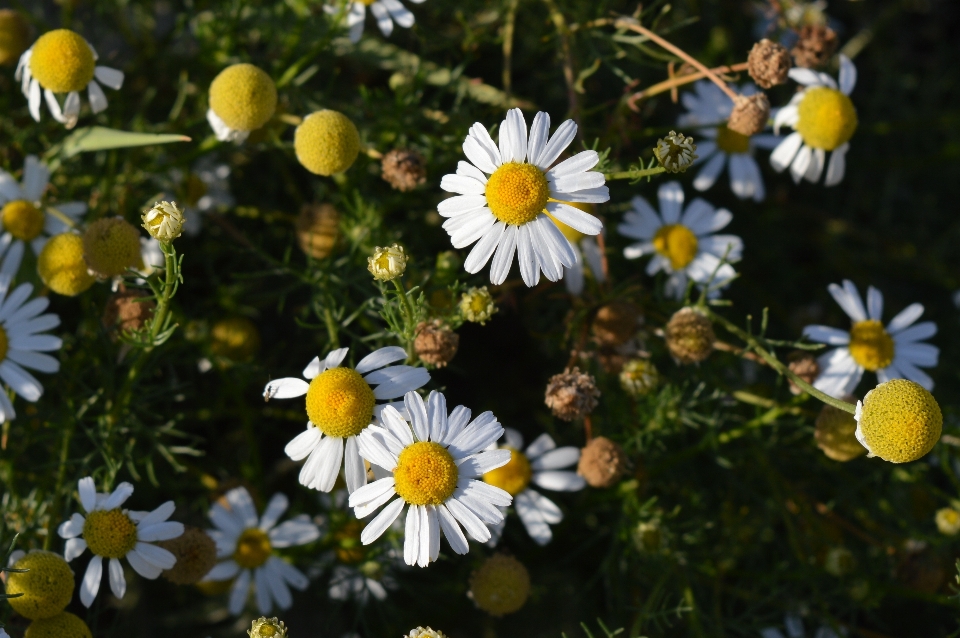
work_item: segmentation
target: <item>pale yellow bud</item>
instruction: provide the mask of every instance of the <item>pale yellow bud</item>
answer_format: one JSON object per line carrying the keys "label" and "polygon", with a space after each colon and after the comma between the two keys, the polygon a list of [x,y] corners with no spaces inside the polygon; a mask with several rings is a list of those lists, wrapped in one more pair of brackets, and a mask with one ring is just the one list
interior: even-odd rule
{"label": "pale yellow bud", "polygon": [[378,281],[390,281],[402,276],[405,270],[408,259],[404,251],[403,247],[397,244],[384,248],[376,247],[373,255],[368,258],[368,270]]}
{"label": "pale yellow bud", "polygon": [[181,235],[185,219],[183,211],[175,202],[160,201],[142,215],[143,227],[154,238],[162,242],[169,242]]}

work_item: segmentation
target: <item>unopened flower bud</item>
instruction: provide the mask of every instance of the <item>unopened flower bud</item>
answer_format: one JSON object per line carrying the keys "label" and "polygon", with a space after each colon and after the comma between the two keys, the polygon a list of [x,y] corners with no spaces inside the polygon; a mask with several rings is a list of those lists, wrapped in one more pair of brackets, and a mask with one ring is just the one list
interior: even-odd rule
{"label": "unopened flower bud", "polygon": [[627,392],[635,396],[643,396],[655,389],[659,383],[660,377],[657,369],[652,362],[646,359],[632,359],[624,364],[619,375],[621,387]]}
{"label": "unopened flower bud", "polygon": [[414,342],[414,349],[417,355],[424,363],[440,368],[445,367],[456,354],[459,344],[459,335],[439,320],[419,323],[417,327],[417,335]]}
{"label": "unopened flower bud", "polygon": [[654,153],[660,165],[671,173],[681,173],[686,171],[698,157],[693,139],[675,131],[670,131],[669,135],[658,140]]}
{"label": "unopened flower bud", "polygon": [[403,192],[410,191],[426,181],[426,170],[425,161],[422,155],[413,149],[393,149],[384,155],[381,161],[382,177],[387,182],[396,190]]}
{"label": "unopened flower bud", "polygon": [[405,270],[408,259],[404,251],[403,247],[398,244],[393,244],[392,246],[384,248],[376,247],[373,255],[368,258],[368,270],[378,281],[390,281],[402,276]]}
{"label": "unopened flower bud", "polygon": [[678,363],[685,364],[698,363],[706,359],[712,351],[715,340],[715,336],[711,321],[701,313],[692,307],[685,307],[675,313],[671,318],[664,330],[666,344],[671,354]]}
{"label": "unopened flower bud", "polygon": [[765,128],[769,119],[771,109],[769,100],[765,93],[759,92],[749,96],[739,95],[734,101],[734,105],[727,123],[727,128],[732,131],[748,137],[760,132]]}
{"label": "unopened flower bud", "polygon": [[759,87],[766,89],[786,82],[791,65],[791,56],[787,49],[781,45],[765,38],[755,43],[748,55],[748,73]]}
{"label": "unopened flower bud", "polygon": [[272,618],[261,617],[252,622],[252,628],[247,631],[249,638],[285,638],[287,635],[287,630],[283,622],[278,620],[276,617]]}
{"label": "unopened flower bud", "polygon": [[162,242],[169,242],[181,235],[185,219],[183,210],[174,202],[160,201],[142,215],[143,227],[154,238]]}
{"label": "unopened flower bud", "polygon": [[545,402],[556,417],[567,421],[571,421],[582,418],[594,410],[597,405],[600,392],[597,388],[594,378],[588,374],[581,373],[577,367],[566,369],[563,373],[552,376],[548,383],[545,394]]}
{"label": "unopened flower bud", "polygon": [[594,438],[582,449],[576,472],[583,477],[590,486],[598,488],[608,488],[617,483],[627,470],[627,457],[620,445],[605,437],[599,436]]}
{"label": "unopened flower bud", "polygon": [[498,311],[486,286],[478,288],[473,287],[463,294],[459,304],[460,313],[465,320],[483,325]]}

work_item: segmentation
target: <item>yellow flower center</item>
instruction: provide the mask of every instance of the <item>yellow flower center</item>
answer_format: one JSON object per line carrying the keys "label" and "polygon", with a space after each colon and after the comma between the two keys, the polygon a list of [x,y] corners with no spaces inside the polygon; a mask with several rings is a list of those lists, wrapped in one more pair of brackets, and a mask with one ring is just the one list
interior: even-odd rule
{"label": "yellow flower center", "polygon": [[544,210],[549,198],[549,187],[545,174],[533,164],[511,162],[502,165],[492,174],[487,183],[485,192],[488,205],[495,217],[499,220],[512,225],[523,225],[533,220]]}
{"label": "yellow flower center", "polygon": [[837,90],[825,87],[814,87],[807,90],[798,107],[799,117],[795,128],[801,135],[805,144],[814,148],[832,151],[851,139],[858,125],[857,113],[850,98]]}
{"label": "yellow flower center", "polygon": [[92,638],[92,634],[86,623],[74,614],[64,611],[54,616],[35,620],[27,628],[23,634],[24,638]]}
{"label": "yellow flower center", "polygon": [[374,393],[370,386],[359,373],[349,368],[338,367],[323,372],[311,381],[306,397],[306,410],[311,422],[328,436],[344,438],[357,435],[371,422],[375,403]]}
{"label": "yellow flower center", "polygon": [[348,564],[354,564],[359,563],[365,558],[366,550],[360,540],[361,533],[364,527],[364,522],[357,520],[350,520],[334,533],[333,537],[335,544],[334,552],[340,562]]}
{"label": "yellow flower center", "polygon": [[78,33],[65,29],[57,29],[46,33],[39,38],[33,46],[30,61],[30,70],[41,86],[56,93],[65,93],[84,90],[94,77],[95,62],[93,52],[90,46]]}
{"label": "yellow flower center", "polygon": [[493,616],[500,616],[517,611],[525,604],[530,592],[530,578],[527,568],[515,558],[501,554],[495,554],[470,576],[470,593],[477,606]]}
{"label": "yellow flower center", "polygon": [[53,292],[67,296],[75,296],[89,289],[96,280],[88,271],[87,265],[84,259],[83,240],[81,236],[74,233],[63,233],[50,238],[44,246],[37,259],[37,267],[40,278]]}
{"label": "yellow flower center", "polygon": [[136,228],[121,218],[102,218],[92,223],[83,235],[84,258],[89,268],[102,278],[114,277],[122,274],[129,268],[143,268],[143,263],[141,254],[140,233]]}
{"label": "yellow flower center", "polygon": [[297,159],[306,169],[315,174],[327,176],[344,172],[355,162],[360,150],[360,139],[358,130],[353,122],[342,113],[331,110],[321,110],[307,116],[295,131],[294,148]]}
{"label": "yellow flower center", "polygon": [[17,613],[31,620],[53,616],[61,612],[70,602],[74,588],[74,576],[68,565],[62,556],[51,552],[39,551],[29,553],[14,564],[12,568],[30,570],[24,573],[11,572],[7,578],[6,595],[24,594],[15,598],[7,600]]}
{"label": "yellow flower center", "polygon": [[532,475],[532,469],[528,458],[518,450],[508,447],[511,453],[510,462],[483,475],[484,482],[500,488],[515,496],[524,490],[530,482]]}
{"label": "yellow flower center", "polygon": [[120,558],[124,556],[135,547],[137,540],[137,526],[126,513],[118,508],[109,511],[101,510],[96,510],[88,514],[84,523],[82,535],[92,553],[99,556],[109,558]]}
{"label": "yellow flower center", "polygon": [[943,420],[941,410],[931,393],[915,382],[903,379],[895,379],[879,385],[864,397],[858,428],[865,446],[873,454],[889,462],[900,463],[917,460],[929,452],[941,437]]}
{"label": "yellow flower center", "polygon": [[241,568],[250,569],[256,568],[264,564],[272,553],[272,547],[267,533],[257,528],[249,528],[244,530],[238,538],[232,558]]}
{"label": "yellow flower center", "polygon": [[743,154],[749,152],[749,136],[730,130],[726,125],[721,125],[718,129],[716,141],[718,148],[726,153],[735,154]]}
{"label": "yellow flower center", "polygon": [[653,239],[653,243],[657,252],[669,260],[674,270],[681,270],[691,263],[698,253],[698,239],[691,230],[682,224],[663,225],[656,233]]}
{"label": "yellow flower center", "polygon": [[447,449],[435,442],[417,442],[405,448],[400,454],[397,466],[394,470],[395,488],[398,494],[408,503],[415,505],[438,505],[444,503],[455,490],[459,474],[456,464]]}
{"label": "yellow flower center", "polygon": [[887,367],[892,362],[894,355],[894,343],[891,337],[884,329],[881,323],[875,320],[867,320],[854,323],[850,333],[849,351],[856,362],[866,370],[875,371]]}
{"label": "yellow flower center", "polygon": [[276,109],[277,97],[276,87],[270,76],[254,65],[244,63],[232,65],[220,72],[211,84],[209,92],[209,106],[231,130],[251,131],[262,127],[273,115]]}
{"label": "yellow flower center", "polygon": [[[585,235],[557,219],[548,212],[545,211],[547,216],[552,220],[564,236],[572,243],[576,245]],[[561,202],[575,208],[594,216],[594,205],[587,203]]]}
{"label": "yellow flower center", "polygon": [[41,234],[45,223],[44,213],[30,202],[23,200],[13,200],[4,205],[0,214],[4,228],[16,238],[25,241],[31,241]]}

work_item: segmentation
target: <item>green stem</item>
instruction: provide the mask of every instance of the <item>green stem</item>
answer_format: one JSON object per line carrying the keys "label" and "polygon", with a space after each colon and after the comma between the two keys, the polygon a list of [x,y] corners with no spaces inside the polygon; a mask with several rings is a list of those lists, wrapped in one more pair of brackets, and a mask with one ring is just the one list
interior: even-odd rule
{"label": "green stem", "polygon": [[412,361],[415,357],[413,345],[414,343],[416,327],[415,322],[415,312],[406,291],[400,283],[400,277],[391,280],[402,302],[404,318],[404,335],[413,335],[406,339],[405,349],[407,350],[408,360]]}
{"label": "green stem", "polygon": [[47,533],[43,543],[43,549],[47,551],[54,536],[55,527],[60,518],[59,513],[60,508],[61,492],[66,476],[66,467],[69,455],[69,449],[74,429],[74,420],[70,418],[68,426],[64,428],[59,458],[57,478],[53,494],[53,500],[47,526]]}
{"label": "green stem", "polygon": [[170,243],[165,242],[162,246],[165,257],[165,280],[161,298],[157,300],[157,309],[152,323],[150,336],[152,342],[156,339],[164,325],[169,311],[170,301],[176,288],[176,254],[175,250]]}
{"label": "green stem", "polygon": [[656,175],[666,172],[665,168],[661,166],[657,166],[649,169],[635,169],[626,171],[611,173],[606,173],[604,176],[607,181],[622,179],[639,179]]}
{"label": "green stem", "polygon": [[339,348],[338,327],[329,306],[325,305],[323,312],[323,318],[328,332],[328,336],[331,350]]}

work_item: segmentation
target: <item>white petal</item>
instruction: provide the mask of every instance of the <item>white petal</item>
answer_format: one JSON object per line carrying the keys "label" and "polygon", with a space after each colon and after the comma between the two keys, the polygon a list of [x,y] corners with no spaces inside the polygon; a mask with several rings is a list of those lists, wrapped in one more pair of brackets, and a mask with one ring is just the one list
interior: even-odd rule
{"label": "white petal", "polygon": [[418,441],[429,441],[429,425],[426,405],[418,393],[410,391],[404,395],[404,402],[407,412],[410,416],[413,429]]}
{"label": "white petal", "polygon": [[417,563],[420,553],[420,546],[421,542],[420,531],[420,517],[419,506],[411,504],[408,510],[405,521],[404,542],[404,562],[411,566]]}
{"label": "white petal", "polygon": [[476,477],[481,476],[485,473],[497,468],[505,465],[510,461],[511,455],[510,450],[504,449],[496,449],[483,452],[460,459],[457,461],[459,475],[463,477]]}
{"label": "white petal", "polygon": [[431,505],[427,505],[419,507],[420,519],[420,551],[417,564],[421,567],[427,566],[439,556],[440,534],[438,517],[435,507]]}
{"label": "white petal", "polygon": [[94,481],[92,477],[84,477],[78,481],[78,490],[81,503],[84,508],[88,513],[93,511],[96,505],[96,491]]}
{"label": "white petal", "polygon": [[138,541],[133,550],[142,558],[147,562],[162,569],[170,569],[176,564],[176,557],[169,551],[155,545]]}
{"label": "white petal", "polygon": [[498,246],[504,233],[506,226],[503,222],[498,221],[486,230],[483,235],[471,251],[464,263],[464,269],[470,273],[476,273],[484,267],[494,253]]}
{"label": "white petal", "polygon": [[456,520],[446,507],[442,504],[436,507],[440,526],[447,541],[455,553],[463,555],[469,552],[469,545],[459,525]]}
{"label": "white petal", "polygon": [[517,244],[517,254],[522,278],[525,284],[529,287],[536,286],[539,281],[540,266],[538,260],[531,243],[529,223],[518,227]]}
{"label": "white petal", "polygon": [[309,424],[307,429],[293,439],[285,446],[284,451],[291,460],[298,461],[304,459],[316,448],[322,438],[322,434],[318,428]]}
{"label": "white petal", "polygon": [[825,150],[817,148],[812,150],[811,161],[803,178],[812,183],[816,183],[822,175],[825,164]]}
{"label": "white petal", "polygon": [[58,528],[58,534],[61,538],[68,539],[74,538],[80,536],[83,531],[83,527],[85,523],[85,518],[78,513],[74,513],[69,520],[63,522]]}
{"label": "white petal", "polygon": [[117,599],[122,599],[125,594],[126,588],[126,584],[123,573],[123,569],[119,559],[111,558],[108,564],[108,571],[110,587],[112,592]]}
{"label": "white petal", "polygon": [[813,149],[807,145],[803,145],[799,150],[790,167],[790,173],[794,182],[798,184],[802,180],[808,169],[813,161]]}
{"label": "white petal", "polygon": [[87,544],[85,539],[76,537],[78,538],[70,538],[65,542],[64,556],[65,560],[69,562],[81,555],[87,549]]}
{"label": "white petal", "polygon": [[531,460],[531,467],[535,470],[550,470],[564,468],[574,465],[579,461],[580,455],[580,449],[572,446],[566,446],[552,450],[535,459]]}
{"label": "white petal", "polygon": [[378,539],[394,522],[400,514],[406,504],[402,498],[397,498],[391,502],[373,519],[364,527],[361,533],[361,541],[363,545],[368,545]]}
{"label": "white petal", "polygon": [[321,441],[316,450],[319,465],[315,479],[306,486],[324,492],[330,492],[333,488],[341,467],[343,454],[344,440],[338,437],[325,437]]}
{"label": "white petal", "polygon": [[281,548],[304,545],[313,541],[320,537],[320,530],[306,514],[302,514],[279,525],[270,530],[268,534],[273,547]]}
{"label": "white petal", "polygon": [[433,391],[428,395],[427,408],[427,419],[429,426],[429,433],[430,441],[439,442],[443,440],[445,436],[447,425],[447,409],[445,397],[441,392]]}
{"label": "white petal", "polygon": [[174,521],[166,521],[146,526],[138,525],[138,540],[146,542],[154,541],[167,540],[177,538],[182,535],[184,531],[184,527],[182,523]]}
{"label": "white petal", "polygon": [[258,611],[263,615],[269,614],[272,609],[272,600],[270,583],[265,568],[262,566],[254,570],[254,590]]}
{"label": "white petal", "polygon": [[558,491],[577,491],[583,489],[586,485],[585,479],[574,472],[556,471],[535,472],[532,478],[533,482],[543,488]]}
{"label": "white petal", "polygon": [[[490,269],[490,281],[495,285],[500,285],[506,280],[512,265],[517,243],[518,231],[518,227],[513,225],[505,225],[501,235],[497,240],[497,246]],[[497,226],[504,225],[501,221]]]}
{"label": "white petal", "polygon": [[840,54],[839,90],[845,95],[849,95],[855,87],[857,78],[857,71],[856,67],[853,63],[846,55]]}
{"label": "white petal", "polygon": [[159,567],[148,562],[141,557],[134,549],[126,554],[125,558],[137,574],[148,579],[155,579],[159,577],[163,570]]}
{"label": "white petal", "polygon": [[478,542],[484,543],[488,541],[491,536],[490,532],[481,520],[469,509],[465,505],[455,498],[450,498],[444,504],[448,510],[463,527],[470,536]]}
{"label": "white petal", "polygon": [[293,398],[305,395],[309,388],[309,384],[303,380],[298,378],[284,378],[269,382],[265,387],[263,395],[266,400],[275,399],[282,399]]}
{"label": "white petal", "polygon": [[684,195],[682,187],[677,181],[670,181],[661,185],[658,190],[658,197],[660,209],[660,213],[664,224],[675,224],[681,219],[681,212],[684,201]]}
{"label": "white petal", "polygon": [[540,545],[546,545],[552,538],[552,533],[548,525],[544,520],[534,501],[529,496],[533,490],[526,490],[518,494],[515,500],[515,506],[517,513],[527,532],[536,543]]}
{"label": "white petal", "polygon": [[794,132],[786,137],[773,151],[770,156],[770,163],[776,172],[781,172],[791,165],[795,158],[803,143],[803,139],[800,133]]}
{"label": "white petal", "polygon": [[247,490],[243,487],[239,487],[230,490],[224,495],[231,508],[231,513],[241,522],[244,528],[249,528],[256,527],[258,523],[258,516],[252,498]]}
{"label": "white petal", "polygon": [[525,160],[527,148],[527,133],[526,124],[520,109],[515,108],[508,111],[505,119],[501,125],[499,139],[499,147],[502,163],[519,163]]}
{"label": "white petal", "polygon": [[888,324],[886,328],[891,335],[895,335],[913,324],[924,313],[924,306],[918,303],[914,303],[904,309],[893,318]]}
{"label": "white petal", "polygon": [[93,602],[99,590],[102,577],[102,559],[99,555],[94,555],[91,560],[84,575],[81,585],[80,592],[80,596],[81,602],[84,606],[89,608]]}
{"label": "white petal", "polygon": [[358,442],[356,436],[351,436],[346,439],[344,458],[345,479],[347,484],[348,493],[352,493],[359,488],[365,485],[367,481],[367,475],[363,460],[360,456]]}
{"label": "white petal", "polygon": [[833,151],[827,168],[827,172],[825,180],[825,186],[833,186],[839,184],[843,179],[845,172],[845,156],[849,148],[849,143],[845,143]]}
{"label": "white petal", "polygon": [[550,435],[544,432],[531,442],[525,451],[525,455],[531,460],[535,459],[556,448],[556,444]]}
{"label": "white petal", "polygon": [[830,284],[827,289],[837,303],[854,322],[867,321],[867,315],[858,291],[854,284],[848,280],[844,280],[843,287],[836,284]]}
{"label": "white petal", "polygon": [[407,356],[406,352],[403,348],[396,346],[390,346],[376,350],[359,361],[355,369],[358,373],[362,375],[374,370],[384,367],[395,362],[405,360]]}
{"label": "white petal", "polygon": [[105,85],[115,90],[119,90],[122,86],[124,80],[124,76],[123,72],[112,68],[101,66],[96,66],[94,74],[96,79]]}
{"label": "white petal", "polygon": [[406,367],[409,368],[389,381],[377,386],[374,390],[374,395],[377,400],[390,400],[401,396],[408,392],[419,388],[427,384],[430,380],[430,372],[423,368]]}
{"label": "white petal", "polygon": [[108,106],[108,99],[100,86],[96,81],[92,81],[87,85],[88,98],[90,103],[91,111],[96,114],[105,110]]}
{"label": "white petal", "polygon": [[231,589],[229,599],[228,608],[231,614],[238,615],[242,612],[244,606],[248,595],[252,574],[250,569],[245,569],[240,572]]}
{"label": "white petal", "polygon": [[694,188],[701,191],[707,190],[713,186],[726,164],[727,155],[724,153],[719,153],[712,156],[700,170],[693,183]]}
{"label": "white petal", "polygon": [[565,120],[558,128],[548,142],[535,163],[540,169],[546,172],[561,154],[575,138],[577,130],[577,124],[572,120]]}
{"label": "white petal", "polygon": [[375,2],[368,7],[376,20],[379,28],[384,36],[388,36],[392,33],[393,27],[393,22],[386,8],[379,2]]}
{"label": "white petal", "polygon": [[118,508],[133,494],[134,488],[129,482],[121,482],[103,503],[96,509],[110,510]]}
{"label": "white petal", "polygon": [[287,497],[281,493],[277,493],[272,496],[262,516],[258,527],[263,531],[267,531],[271,530],[279,519],[287,509],[289,502]]}
{"label": "white petal", "polygon": [[849,344],[850,336],[848,332],[827,326],[817,325],[808,325],[803,330],[803,335],[812,341],[836,346],[841,345]]}
{"label": "white petal", "polygon": [[531,164],[537,165],[544,148],[549,137],[550,116],[545,112],[538,112],[534,118],[533,122],[530,128],[527,152],[527,161]]}
{"label": "white petal", "polygon": [[[592,150],[587,150],[578,153],[562,162],[546,173],[548,180],[560,182],[560,178],[582,174],[591,169],[599,163],[599,156],[597,152]],[[594,186],[601,186],[604,182],[602,173],[592,173],[592,175],[598,175],[602,180]],[[567,190],[562,187],[561,190]]]}
{"label": "white petal", "polygon": [[406,28],[410,28],[415,22],[414,15],[401,4],[398,0],[379,0],[389,12],[394,21],[400,26]]}
{"label": "white petal", "polygon": [[205,581],[221,581],[231,579],[236,576],[240,569],[239,565],[234,560],[229,560],[217,564],[211,570],[203,579]]}
{"label": "white petal", "polygon": [[934,322],[926,321],[911,326],[895,333],[894,342],[898,345],[919,341],[930,338],[937,333],[937,327]]}
{"label": "white petal", "polygon": [[41,87],[35,79],[31,81],[29,88],[28,103],[28,110],[35,121],[40,122]]}
{"label": "white petal", "polygon": [[463,176],[456,174],[448,174],[443,176],[440,186],[442,190],[455,193],[462,195],[484,195],[486,188],[484,183],[472,177]]}
{"label": "white petal", "polygon": [[602,222],[596,217],[571,206],[557,202],[551,202],[547,204],[547,210],[560,221],[566,224],[575,230],[588,235],[597,235],[602,231],[603,227]]}

